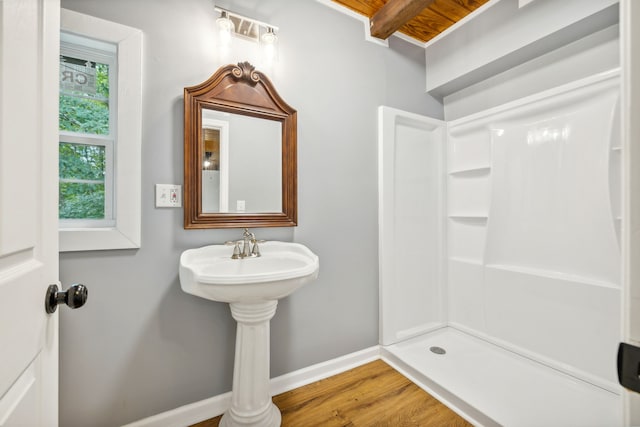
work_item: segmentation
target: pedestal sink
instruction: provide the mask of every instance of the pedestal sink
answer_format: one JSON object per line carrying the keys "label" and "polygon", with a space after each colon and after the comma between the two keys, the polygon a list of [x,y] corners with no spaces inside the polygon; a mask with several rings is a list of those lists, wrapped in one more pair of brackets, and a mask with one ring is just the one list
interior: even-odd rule
{"label": "pedestal sink", "polygon": [[237,322],[236,343],[231,407],[224,415],[220,423],[221,427],[251,426],[270,427],[279,426],[281,421],[280,410],[272,403],[269,387],[269,322],[275,313],[278,300],[289,295],[301,286],[317,277],[319,268],[319,258],[301,243],[275,242],[260,243],[261,256],[253,258],[231,259],[232,248],[224,245],[213,245],[185,251],[181,255],[179,272],[182,291],[210,300],[229,303],[233,317]]}

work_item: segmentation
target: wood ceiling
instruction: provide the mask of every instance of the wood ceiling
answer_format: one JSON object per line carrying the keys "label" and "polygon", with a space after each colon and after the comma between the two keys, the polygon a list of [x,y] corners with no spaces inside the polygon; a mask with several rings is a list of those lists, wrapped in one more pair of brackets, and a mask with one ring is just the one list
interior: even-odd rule
{"label": "wood ceiling", "polygon": [[371,36],[383,39],[388,38],[393,32],[398,31],[421,42],[427,42],[490,0],[331,0],[337,3],[370,18]]}

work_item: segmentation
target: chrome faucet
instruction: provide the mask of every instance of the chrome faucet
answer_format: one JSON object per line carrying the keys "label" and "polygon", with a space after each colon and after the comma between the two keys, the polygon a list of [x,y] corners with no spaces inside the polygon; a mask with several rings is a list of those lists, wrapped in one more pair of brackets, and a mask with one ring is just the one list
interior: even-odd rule
{"label": "chrome faucet", "polygon": [[[263,240],[260,241],[256,240],[254,233],[250,232],[248,228],[245,227],[242,240],[224,242],[228,245],[234,245],[234,249],[231,258],[234,259],[242,259],[252,257],[259,257],[261,256],[258,244],[264,242]],[[242,249],[240,248],[240,244],[242,244]]]}

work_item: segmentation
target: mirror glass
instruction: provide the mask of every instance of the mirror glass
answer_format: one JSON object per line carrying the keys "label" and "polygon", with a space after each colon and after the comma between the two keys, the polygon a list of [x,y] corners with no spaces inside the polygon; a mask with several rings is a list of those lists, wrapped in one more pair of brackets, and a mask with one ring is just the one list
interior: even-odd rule
{"label": "mirror glass", "polygon": [[207,109],[202,109],[202,150],[203,154],[202,175],[202,212],[207,213],[237,213],[282,212],[282,144],[281,139],[282,131],[280,122]]}
{"label": "mirror glass", "polygon": [[268,78],[247,62],[232,64],[220,68],[205,82],[184,89],[185,136],[184,145],[185,151],[184,212],[185,228],[224,228],[290,226],[297,226],[297,113],[279,95]]}

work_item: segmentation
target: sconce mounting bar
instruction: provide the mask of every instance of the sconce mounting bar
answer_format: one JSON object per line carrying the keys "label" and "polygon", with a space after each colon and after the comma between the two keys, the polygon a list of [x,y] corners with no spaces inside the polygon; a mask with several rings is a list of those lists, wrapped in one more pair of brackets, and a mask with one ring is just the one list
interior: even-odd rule
{"label": "sconce mounting bar", "polygon": [[214,10],[221,13],[224,12],[228,14],[229,16],[233,16],[244,21],[251,22],[265,28],[271,28],[275,31],[279,31],[279,27],[251,18],[249,18],[223,8],[215,6]]}

